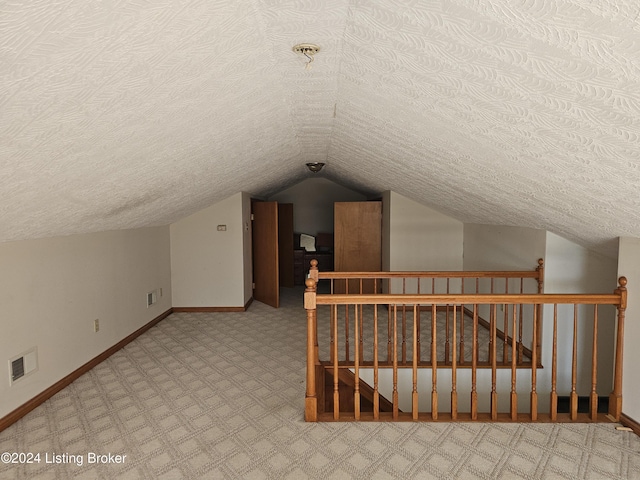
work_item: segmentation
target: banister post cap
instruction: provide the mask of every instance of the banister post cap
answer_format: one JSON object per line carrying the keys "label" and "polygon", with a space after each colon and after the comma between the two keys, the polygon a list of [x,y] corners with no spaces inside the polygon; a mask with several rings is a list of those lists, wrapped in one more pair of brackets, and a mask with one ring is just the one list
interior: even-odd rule
{"label": "banister post cap", "polygon": [[305,285],[307,288],[307,290],[311,289],[315,289],[316,282],[315,281],[313,278],[307,278],[305,281]]}
{"label": "banister post cap", "polygon": [[627,278],[625,276],[621,276],[618,281],[620,286],[621,287],[625,288],[627,284]]}
{"label": "banister post cap", "polygon": [[310,262],[312,268],[316,268],[318,264],[318,263],[317,259],[312,259]]}

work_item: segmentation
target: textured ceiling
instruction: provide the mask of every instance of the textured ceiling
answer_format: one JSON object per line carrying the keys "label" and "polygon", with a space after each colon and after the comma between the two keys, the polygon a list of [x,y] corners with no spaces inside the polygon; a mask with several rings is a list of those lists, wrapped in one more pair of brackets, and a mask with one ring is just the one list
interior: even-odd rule
{"label": "textured ceiling", "polygon": [[[321,176],[369,194],[390,189],[465,222],[526,226],[545,229],[610,255],[617,236],[640,236],[640,3],[636,0],[475,0],[407,1],[307,0],[185,0],[137,1],[35,0],[28,2],[0,2],[0,241],[167,224],[241,190],[266,196],[307,178],[304,162],[323,161],[328,164]],[[322,48],[309,71],[290,48],[298,42],[315,42]]]}

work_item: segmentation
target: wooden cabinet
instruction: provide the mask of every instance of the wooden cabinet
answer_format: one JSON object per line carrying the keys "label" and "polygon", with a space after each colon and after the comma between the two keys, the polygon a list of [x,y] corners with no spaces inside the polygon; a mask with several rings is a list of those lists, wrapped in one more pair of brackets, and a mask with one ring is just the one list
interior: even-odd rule
{"label": "wooden cabinet", "polygon": [[309,267],[311,259],[316,259],[318,262],[318,267],[319,271],[325,271],[325,272],[334,270],[334,260],[333,253],[323,252],[306,252],[305,255],[306,266],[307,274]]}
{"label": "wooden cabinet", "polygon": [[294,252],[294,283],[297,285],[303,285],[310,268],[310,261],[314,259],[318,260],[318,267],[320,271],[333,271],[334,267],[334,260],[332,252],[307,252],[303,249],[296,249]]}
{"label": "wooden cabinet", "polygon": [[305,264],[305,258],[304,260],[305,253],[305,249],[295,249],[293,257],[294,265],[294,285],[303,285],[306,277]]}
{"label": "wooden cabinet", "polygon": [[[382,267],[382,202],[376,201],[368,202],[336,202],[334,206],[334,241],[335,271],[380,271]],[[373,280],[363,282],[363,293],[374,293],[374,284]],[[349,285],[349,291],[354,292],[359,290],[359,280],[352,280]],[[336,281],[336,293],[344,292],[345,285],[339,286]]]}

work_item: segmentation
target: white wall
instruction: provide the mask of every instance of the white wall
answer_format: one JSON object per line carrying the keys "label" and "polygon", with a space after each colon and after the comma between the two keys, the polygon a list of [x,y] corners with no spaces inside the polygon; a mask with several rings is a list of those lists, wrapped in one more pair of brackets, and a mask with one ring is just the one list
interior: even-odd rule
{"label": "white wall", "polygon": [[[463,223],[394,192],[390,192],[387,201],[384,206],[388,211],[389,233],[389,270],[410,270],[414,271],[427,270],[435,271],[440,270],[461,270],[463,265]],[[382,200],[387,198],[386,193]]]}
{"label": "white wall", "polygon": [[[613,293],[617,285],[617,261],[591,251],[557,235],[548,232],[546,236],[545,271],[544,293]],[[611,306],[600,306],[598,312],[598,338],[597,391],[599,395],[607,396],[612,390],[615,320],[615,308]],[[578,374],[577,391],[579,396],[588,396],[591,390],[591,358],[593,335],[593,309],[587,306],[578,308]],[[567,340],[558,347],[558,384],[565,387],[558,394],[565,395],[570,394],[572,353],[573,327],[573,306],[558,306],[558,338]],[[544,311],[543,346],[551,345],[553,340],[553,306],[546,306]]]}
{"label": "white wall", "polygon": [[337,184],[327,179],[319,177],[307,179],[268,198],[267,201],[276,201],[280,203],[294,203],[294,231],[298,233],[306,233],[312,235],[319,233],[334,233],[334,202],[367,201],[366,196]]}
{"label": "white wall", "polygon": [[628,291],[628,302],[624,327],[623,370],[623,382],[622,411],[637,422],[640,422],[640,368],[640,350],[637,343],[640,338],[640,239],[624,237],[619,239],[618,272],[618,276],[625,276],[628,281],[627,287]]}
{"label": "white wall", "polygon": [[[519,227],[472,224],[464,224],[464,257],[463,266],[466,271],[534,270],[538,265],[538,259],[545,257],[546,239],[546,231]],[[526,319],[532,318],[532,313],[525,309],[525,323],[523,341],[526,345],[530,345],[532,340],[532,327]],[[526,280],[523,286],[524,293],[537,293],[537,283],[533,280]],[[483,279],[480,283],[479,293],[490,293],[490,283]],[[509,292],[519,292],[520,286],[520,281],[512,281],[509,285]],[[501,293],[505,291],[504,283],[496,282],[494,292]],[[489,316],[488,308],[481,308],[478,313],[484,318],[488,320]],[[468,292],[474,291],[475,285],[471,285],[464,290]],[[498,315],[503,315],[504,311],[499,311]]]}
{"label": "white wall", "polygon": [[[169,227],[158,227],[14,242],[0,244],[0,304],[2,308],[0,319],[0,361],[4,365],[0,370],[0,418],[9,413],[109,348],[171,307]],[[32,348],[38,348],[39,370],[10,385],[8,360]],[[157,303],[147,308],[146,293],[158,289]],[[94,319],[99,319],[100,332],[94,332]]]}
{"label": "white wall", "polygon": [[[171,276],[173,300],[173,307],[243,307],[248,299],[245,279],[248,269],[246,265],[247,243],[251,239],[247,240],[247,209],[248,196],[240,192],[207,208],[174,223],[170,227],[171,249]],[[226,225],[226,231],[217,231],[217,225]]]}
{"label": "white wall", "polygon": [[[392,271],[420,271],[461,270],[463,265],[463,223],[447,216],[394,192],[383,192],[383,240],[382,244],[383,258],[382,264],[384,269]],[[405,288],[406,293],[417,292],[417,282],[407,281]],[[393,292],[402,292],[401,281],[391,283]]]}
{"label": "white wall", "polygon": [[533,270],[537,265],[537,260],[545,255],[546,232],[542,230],[518,227],[471,224],[464,224],[464,269],[469,271],[482,270]]}

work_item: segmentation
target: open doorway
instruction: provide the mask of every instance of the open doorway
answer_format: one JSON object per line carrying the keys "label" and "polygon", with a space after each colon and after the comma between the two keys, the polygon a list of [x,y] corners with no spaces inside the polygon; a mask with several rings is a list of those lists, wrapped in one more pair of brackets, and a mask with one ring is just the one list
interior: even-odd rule
{"label": "open doorway", "polygon": [[256,300],[276,308],[279,308],[279,290],[280,286],[293,287],[294,280],[293,269],[293,245],[294,241],[293,228],[293,205],[280,203],[273,201],[266,202],[251,199],[252,221],[253,296]]}

